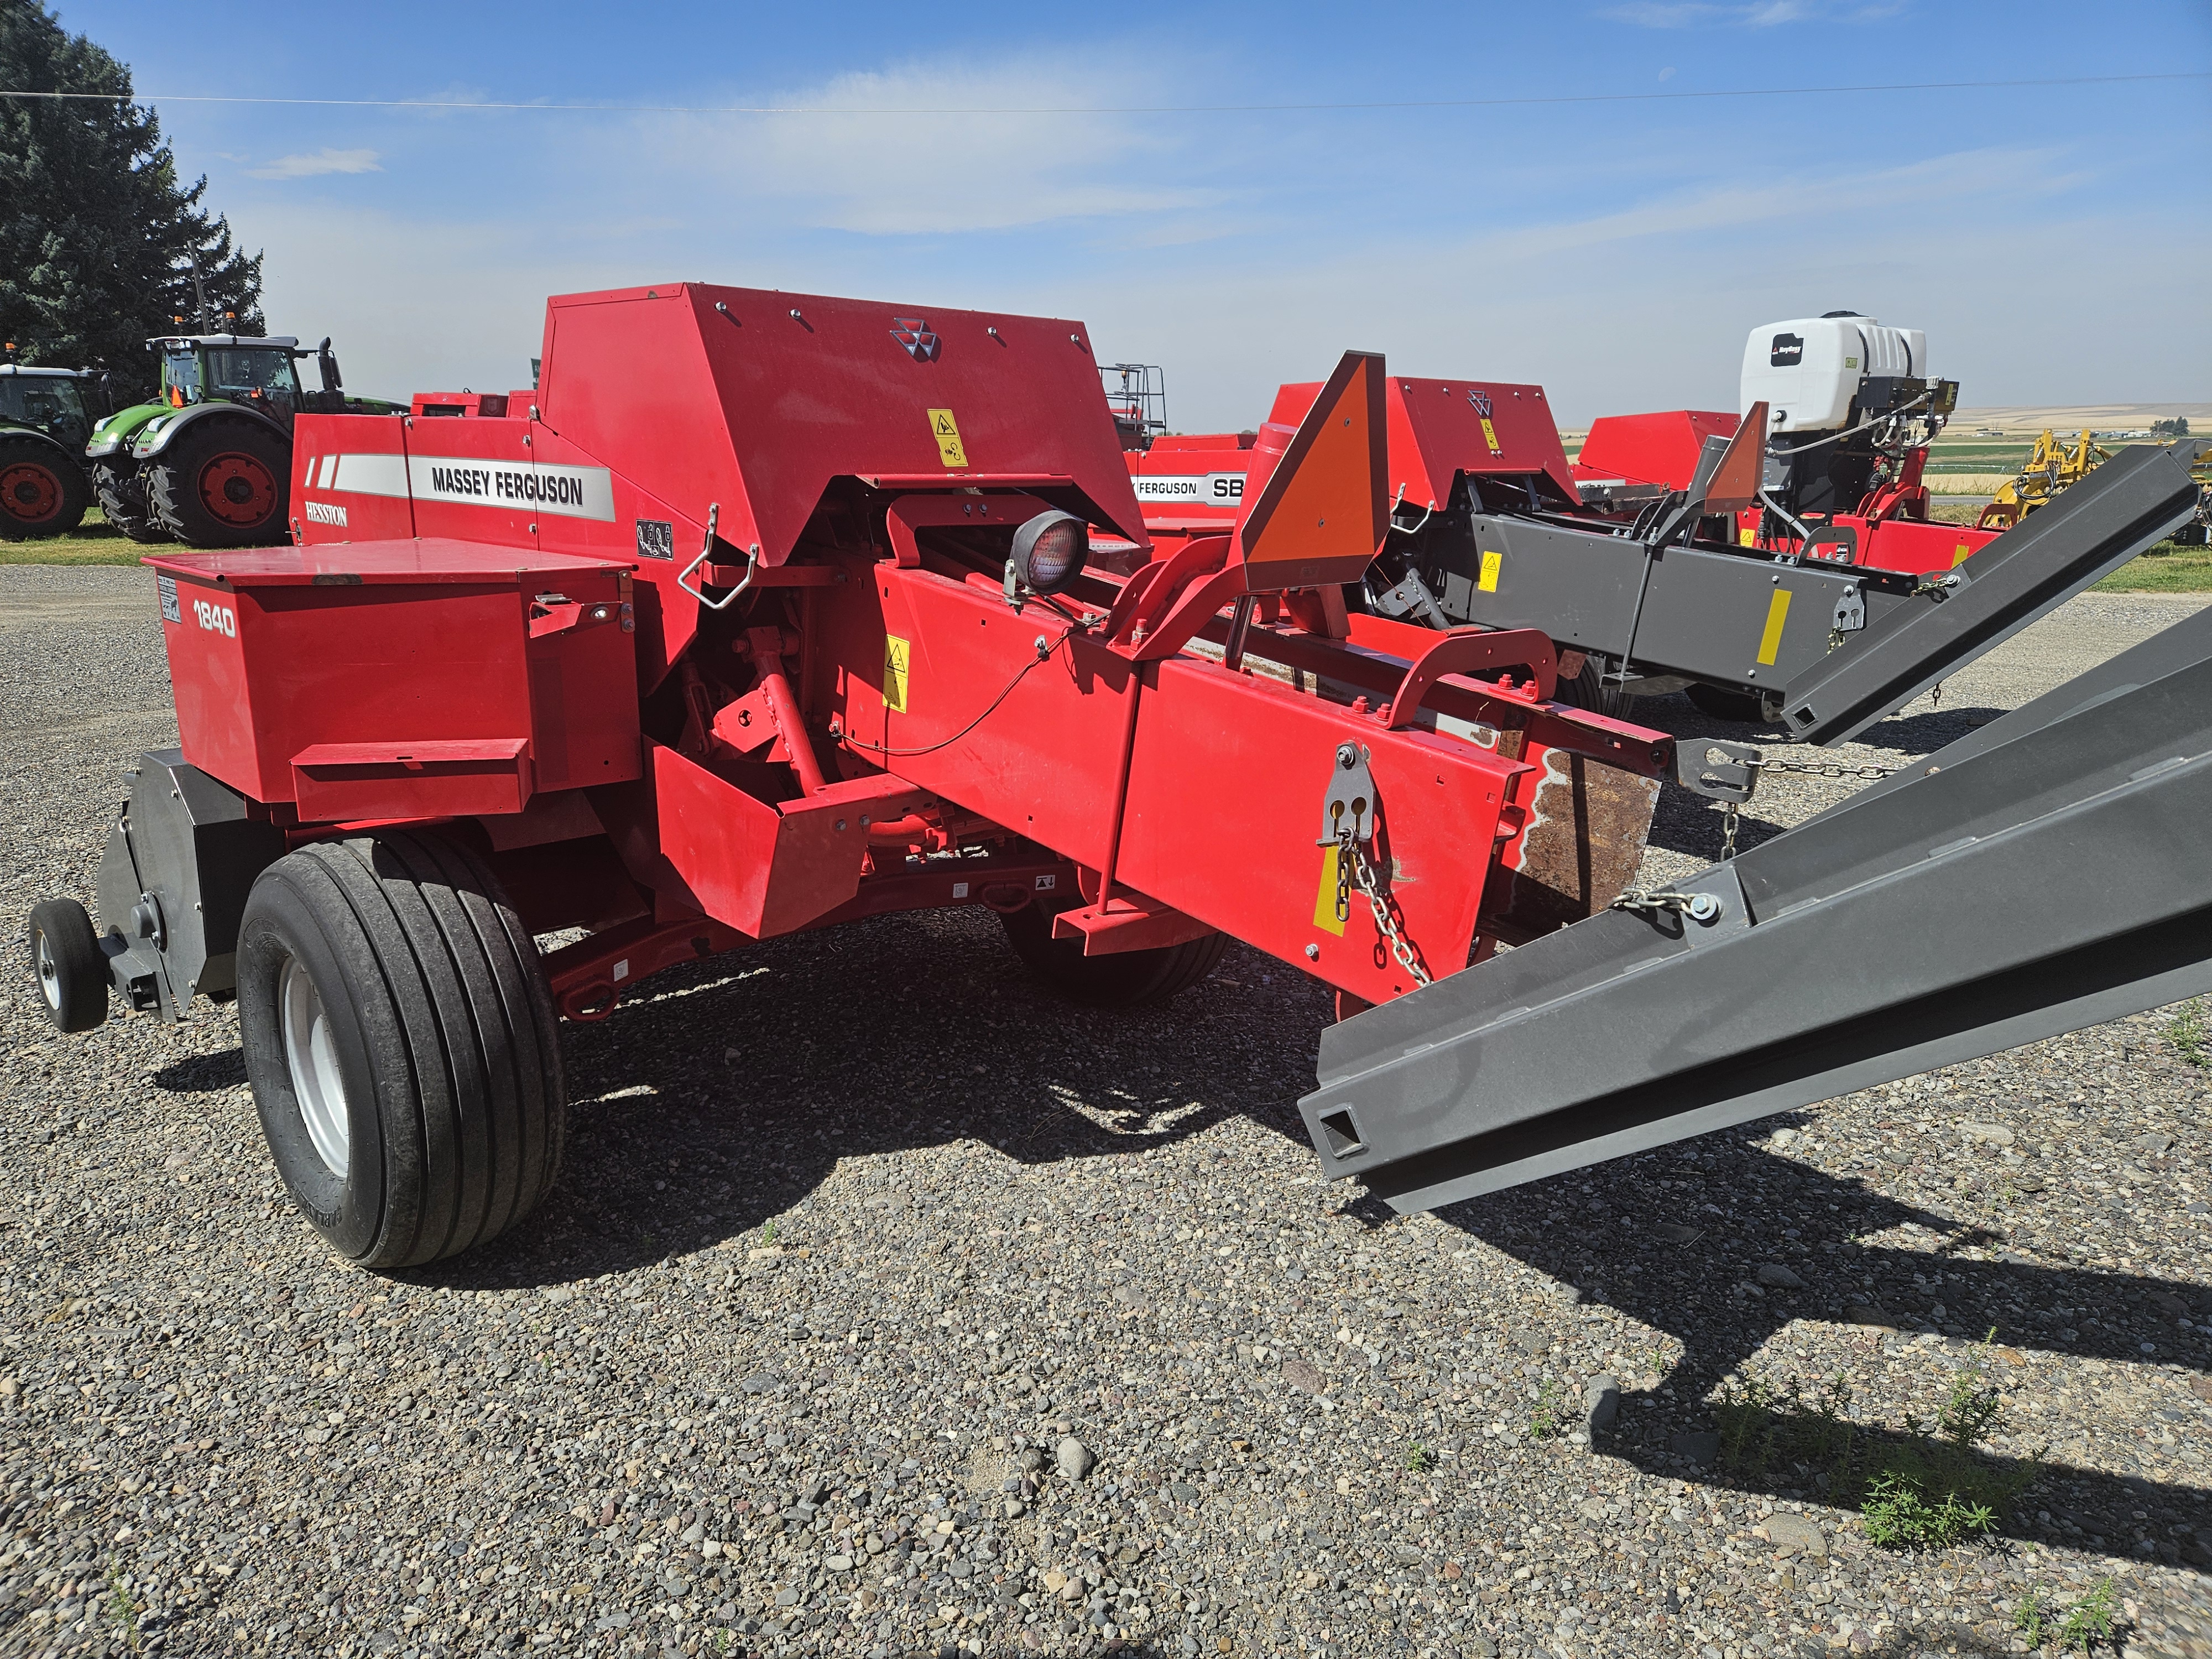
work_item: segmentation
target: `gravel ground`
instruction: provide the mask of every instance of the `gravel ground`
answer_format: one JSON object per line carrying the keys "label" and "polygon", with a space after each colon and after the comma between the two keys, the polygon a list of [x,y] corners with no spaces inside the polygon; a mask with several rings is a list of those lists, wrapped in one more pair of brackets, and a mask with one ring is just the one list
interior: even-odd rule
{"label": "gravel ground", "polygon": [[[0,989],[9,1048],[0,1172],[0,1651],[222,1653],[1024,1653],[1696,1656],[2021,1652],[2014,1612],[2031,1592],[2063,1609],[2110,1580],[2115,1646],[2130,1654],[2212,1655],[2212,1269],[2206,1085],[2157,1014],[1426,1217],[1396,1220],[1316,1178],[1294,1115],[1327,1002],[1303,975],[1243,951],[1169,1010],[1105,1018],[1033,991],[985,917],[896,917],[672,973],[607,1023],[568,1032],[574,1125],[562,1182],[530,1224],[464,1261],[380,1279],[335,1265],[289,1209],[264,1156],[228,1015],[55,1038],[21,981]],[[53,892],[88,893],[124,763],[171,738],[149,580],[135,570],[0,568],[0,690],[18,757],[4,807],[9,914]],[[1919,1554],[1878,1550],[1802,1464],[1724,1472],[1711,1403],[1724,1382],[1843,1380],[1869,1445],[1932,1413],[1961,1370],[2003,1391],[1990,1455],[2048,1464],[1991,1540]],[[1883,765],[1918,755],[2184,613],[2187,599],[2089,595],[1869,736],[1847,759]],[[1646,874],[1656,879],[1718,850],[1718,814],[1669,793]],[[1776,779],[1746,817],[1749,841],[1838,798],[1848,781]],[[1712,729],[1672,698],[1645,712],[1686,735]]]}

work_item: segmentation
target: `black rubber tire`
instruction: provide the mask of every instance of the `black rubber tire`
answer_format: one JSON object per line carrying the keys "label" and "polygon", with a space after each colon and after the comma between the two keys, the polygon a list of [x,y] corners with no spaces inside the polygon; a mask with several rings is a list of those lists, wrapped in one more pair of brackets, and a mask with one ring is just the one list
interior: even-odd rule
{"label": "black rubber tire", "polygon": [[1768,723],[1762,699],[1754,694],[1694,682],[1686,688],[1685,694],[1695,707],[1712,719],[1726,722],[1749,725],[1764,725]]}
{"label": "black rubber tire", "polygon": [[1614,719],[1625,719],[1634,699],[1631,696],[1605,683],[1603,660],[1595,656],[1588,656],[1580,672],[1571,679],[1561,677],[1558,683],[1558,699],[1572,706]]}
{"label": "black rubber tire", "polygon": [[[233,416],[197,424],[176,438],[147,468],[149,504],[155,521],[173,539],[197,548],[275,544],[289,540],[289,443],[248,416]],[[202,472],[233,456],[243,457],[266,472],[267,509],[248,521],[229,522],[217,516],[204,501],[199,486]]]}
{"label": "black rubber tire", "polygon": [[141,544],[166,543],[170,538],[154,520],[147,499],[144,477],[134,468],[101,461],[93,468],[92,489],[106,522],[129,538]]}
{"label": "black rubber tire", "polygon": [[66,451],[49,440],[26,433],[0,435],[0,539],[18,540],[64,535],[77,527],[88,504],[89,490],[82,469]]}
{"label": "black rubber tire", "polygon": [[[459,844],[432,835],[397,831],[367,838],[307,846],[279,860],[255,879],[241,923],[237,959],[238,1011],[246,1071],[271,1154],[291,1195],[316,1230],[345,1258],[371,1271],[416,1266],[457,1255],[495,1237],[530,1212],[557,1179],[564,1138],[566,1103],[556,1015],[535,944],[480,859]],[[292,1079],[278,1000],[283,968],[295,957],[321,1000],[342,1088],[349,1145],[343,1176],[314,1149]]]}
{"label": "black rubber tire", "polygon": [[[33,974],[40,981],[41,1001],[52,1022],[63,1032],[77,1033],[97,1028],[107,1018],[110,981],[106,957],[88,912],[82,905],[73,899],[54,899],[37,904],[31,914],[27,937]],[[51,981],[45,969],[50,965],[52,970]]]}
{"label": "black rubber tire", "polygon": [[1084,956],[1081,939],[1054,939],[1051,934],[1052,918],[1061,910],[1073,907],[1070,902],[1049,906],[1035,902],[1015,912],[999,914],[1008,943],[1018,957],[1040,978],[1068,999],[1097,1006],[1123,1007],[1161,1004],[1207,976],[1218,963],[1229,943],[1226,934],[1216,933],[1175,945],[1091,957]]}

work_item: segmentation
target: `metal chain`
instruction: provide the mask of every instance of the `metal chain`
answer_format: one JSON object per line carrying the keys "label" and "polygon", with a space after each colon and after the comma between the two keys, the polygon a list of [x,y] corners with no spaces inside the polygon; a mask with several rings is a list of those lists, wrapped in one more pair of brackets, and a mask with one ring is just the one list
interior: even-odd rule
{"label": "metal chain", "polygon": [[1725,802],[1723,844],[1721,856],[1722,861],[1731,861],[1736,855],[1740,815],[1738,803],[1733,800]]}
{"label": "metal chain", "polygon": [[1771,770],[1789,774],[1838,779],[1856,779],[1875,780],[1893,775],[1905,769],[1887,769],[1869,764],[1851,767],[1834,762],[1814,763],[1766,758],[1760,758],[1742,763],[1755,770]]}
{"label": "metal chain", "polygon": [[[1369,901],[1378,932],[1388,942],[1394,959],[1419,988],[1431,984],[1431,976],[1418,960],[1410,944],[1395,918],[1376,879],[1373,866],[1347,830],[1339,836],[1340,907],[1346,902],[1341,885],[1348,856],[1353,878]],[[1346,912],[1340,908],[1340,921]]]}
{"label": "metal chain", "polygon": [[1652,914],[1677,913],[1701,921],[1708,921],[1720,914],[1720,902],[1715,896],[1705,893],[1686,893],[1671,890],[1652,891],[1630,890],[1615,898],[1608,908],[1613,909]]}
{"label": "metal chain", "polygon": [[1349,896],[1357,846],[1347,830],[1340,833],[1337,848],[1337,883],[1334,903],[1334,918],[1340,925],[1347,921],[1350,912]]}

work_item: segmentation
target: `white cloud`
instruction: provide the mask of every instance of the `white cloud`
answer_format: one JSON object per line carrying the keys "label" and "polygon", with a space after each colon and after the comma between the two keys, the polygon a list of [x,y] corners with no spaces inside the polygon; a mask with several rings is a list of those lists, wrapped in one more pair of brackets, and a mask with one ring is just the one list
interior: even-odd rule
{"label": "white cloud", "polygon": [[251,177],[272,179],[288,179],[334,174],[358,174],[384,171],[379,164],[380,152],[368,149],[338,149],[325,148],[312,155],[286,155],[260,167],[247,169]]}
{"label": "white cloud", "polygon": [[[855,116],[656,117],[646,124],[665,153],[740,195],[775,199],[806,226],[875,236],[959,234],[1081,220],[1116,220],[1211,208],[1227,199],[1228,191],[1187,182],[1194,169],[1171,125],[1127,116],[1072,115],[1043,107],[1081,100],[1083,88],[1144,86],[1146,102],[1174,103],[1174,75],[1135,57],[1067,52],[982,63],[921,61],[883,70],[842,74],[823,83],[739,100],[788,107],[922,112]],[[996,114],[933,114],[929,111],[1003,110]]]}

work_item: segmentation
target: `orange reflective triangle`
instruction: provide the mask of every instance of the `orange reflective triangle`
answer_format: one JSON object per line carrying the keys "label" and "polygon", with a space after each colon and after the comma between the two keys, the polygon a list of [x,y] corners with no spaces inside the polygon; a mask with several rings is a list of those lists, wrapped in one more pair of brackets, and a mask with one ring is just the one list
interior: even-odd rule
{"label": "orange reflective triangle", "polygon": [[1262,488],[1250,502],[1238,528],[1238,544],[1253,591],[1317,586],[1358,580],[1376,551],[1388,529],[1385,361],[1379,353],[1346,352],[1315,399]]}

